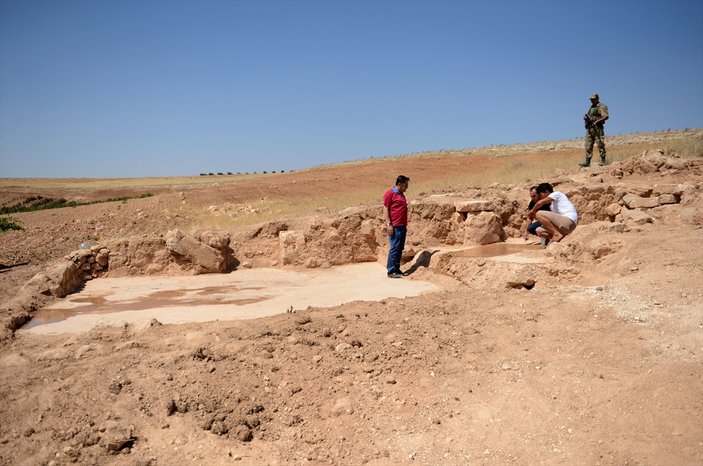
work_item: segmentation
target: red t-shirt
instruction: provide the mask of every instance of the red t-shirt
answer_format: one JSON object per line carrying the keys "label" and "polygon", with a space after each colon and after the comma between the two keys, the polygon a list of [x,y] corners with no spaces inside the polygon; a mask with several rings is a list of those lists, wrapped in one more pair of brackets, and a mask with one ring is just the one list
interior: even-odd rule
{"label": "red t-shirt", "polygon": [[392,188],[386,192],[383,199],[384,206],[388,208],[392,226],[407,226],[407,201],[403,193],[398,192],[393,188]]}

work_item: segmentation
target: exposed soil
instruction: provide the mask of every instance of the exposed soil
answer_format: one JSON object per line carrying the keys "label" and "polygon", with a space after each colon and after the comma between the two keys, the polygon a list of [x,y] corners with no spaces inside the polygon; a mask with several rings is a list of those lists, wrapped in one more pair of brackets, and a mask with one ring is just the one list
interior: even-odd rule
{"label": "exposed soil", "polygon": [[[484,256],[448,249],[431,232],[431,218],[409,224],[413,274],[400,280],[425,280],[443,288],[441,292],[377,302],[357,301],[330,308],[312,308],[254,320],[180,324],[153,322],[98,328],[80,334],[39,336],[18,332],[0,341],[0,465],[115,464],[134,465],[305,464],[703,464],[703,173],[702,159],[651,169],[643,159],[553,176],[578,199],[584,221],[560,243],[510,256]],[[487,152],[469,157],[441,156],[373,160],[209,187],[187,186],[153,189],[151,198],[13,215],[27,228],[0,237],[0,264],[30,263],[0,270],[0,300],[7,303],[31,277],[90,237],[133,240],[164,235],[170,228],[196,229],[196,217],[175,216],[185,201],[190,209],[249,203],[262,196],[308,196],[338,188],[350,179],[358,190],[376,187],[381,195],[398,171],[417,179],[441,178],[453,169],[491,169],[506,159]],[[632,210],[649,218],[597,215],[585,211],[602,197],[634,193],[648,200],[654,186],[684,186],[672,203]],[[565,143],[496,148],[512,160],[572,156],[580,150]],[[262,250],[262,255],[247,259],[255,269],[278,244],[278,237],[229,231],[241,243],[233,252]],[[3,189],[1,204],[43,191],[19,187]],[[656,146],[658,139],[634,136],[622,142],[644,150]],[[490,188],[508,193],[526,204],[526,185]],[[108,197],[139,194],[143,188],[114,189]],[[88,190],[79,194],[88,200],[106,197]],[[277,255],[264,265],[284,267]],[[513,243],[519,236],[513,227],[505,227]],[[391,287],[396,281],[381,275],[377,279]],[[67,195],[54,186],[52,196]],[[412,201],[427,196],[412,192]],[[455,186],[441,192],[458,194]]]}

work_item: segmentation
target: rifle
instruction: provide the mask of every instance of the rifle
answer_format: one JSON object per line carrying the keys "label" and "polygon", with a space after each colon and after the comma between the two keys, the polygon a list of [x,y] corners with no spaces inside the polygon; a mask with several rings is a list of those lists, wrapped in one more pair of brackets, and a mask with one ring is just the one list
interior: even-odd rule
{"label": "rifle", "polygon": [[590,133],[595,136],[598,132],[598,130],[594,120],[591,119],[588,114],[584,114],[585,127],[589,133]]}
{"label": "rifle", "polygon": [[588,129],[595,129],[596,126],[594,121],[590,118],[588,114],[586,114],[584,115],[585,127]]}

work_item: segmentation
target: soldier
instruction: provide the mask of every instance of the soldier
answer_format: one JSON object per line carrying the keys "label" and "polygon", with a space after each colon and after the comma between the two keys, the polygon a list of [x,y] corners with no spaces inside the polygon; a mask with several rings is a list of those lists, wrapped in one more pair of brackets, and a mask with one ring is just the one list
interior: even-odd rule
{"label": "soldier", "polygon": [[585,126],[586,124],[585,149],[586,151],[585,160],[578,165],[582,167],[588,167],[591,161],[594,143],[597,141],[599,149],[600,157],[599,165],[606,165],[606,150],[604,140],[604,122],[609,118],[607,105],[599,102],[599,94],[593,93],[590,98],[591,102],[591,106],[588,111],[584,116]]}

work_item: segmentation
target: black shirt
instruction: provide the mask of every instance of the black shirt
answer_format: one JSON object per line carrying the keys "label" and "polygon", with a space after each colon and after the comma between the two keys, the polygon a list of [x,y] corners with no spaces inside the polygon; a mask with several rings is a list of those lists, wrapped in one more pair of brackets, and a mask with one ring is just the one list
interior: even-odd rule
{"label": "black shirt", "polygon": [[[548,211],[552,210],[550,208],[551,203],[547,203],[543,205],[537,210],[544,210]],[[528,211],[533,209],[533,208],[537,201],[533,200],[531,200],[528,206]]]}

